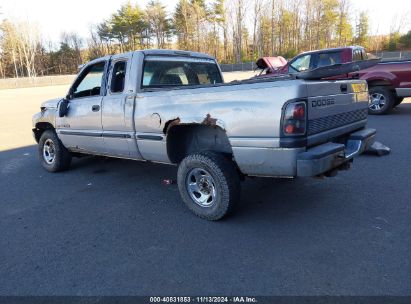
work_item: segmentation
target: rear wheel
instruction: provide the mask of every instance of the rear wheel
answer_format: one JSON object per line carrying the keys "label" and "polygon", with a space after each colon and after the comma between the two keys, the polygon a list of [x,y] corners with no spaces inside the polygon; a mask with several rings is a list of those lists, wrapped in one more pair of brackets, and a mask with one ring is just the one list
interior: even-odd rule
{"label": "rear wheel", "polygon": [[69,151],[64,146],[59,139],[54,131],[55,130],[45,130],[41,136],[39,141],[38,148],[39,158],[42,165],[47,171],[52,172],[56,172],[66,170],[69,168],[71,161],[72,157]]}
{"label": "rear wheel", "polygon": [[369,90],[370,99],[368,113],[374,115],[381,115],[386,114],[391,111],[395,104],[396,100],[394,95],[390,89],[385,87],[371,87]]}
{"label": "rear wheel", "polygon": [[236,202],[239,201],[241,189],[240,184],[240,177],[232,160],[221,154],[210,152],[204,152],[190,155],[183,159],[179,166],[177,179],[180,193],[185,204],[193,213],[202,218],[209,220],[219,220],[229,213],[233,208]]}

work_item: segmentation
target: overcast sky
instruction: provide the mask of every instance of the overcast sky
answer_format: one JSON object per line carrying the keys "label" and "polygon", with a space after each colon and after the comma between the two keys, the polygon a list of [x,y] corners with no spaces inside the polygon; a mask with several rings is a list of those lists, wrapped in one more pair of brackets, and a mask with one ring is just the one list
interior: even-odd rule
{"label": "overcast sky", "polygon": [[[109,17],[111,13],[117,10],[127,0],[112,0],[108,1],[96,0],[67,0],[63,1],[57,0],[0,0],[0,18],[6,18],[26,20],[39,25],[45,40],[50,40],[54,42],[58,42],[62,31],[71,32],[76,32],[84,37],[88,37],[90,26],[96,24]],[[409,17],[411,13],[411,0],[392,0],[388,1],[374,0],[352,0],[351,2],[356,11],[366,10],[370,16],[371,26],[371,33],[385,34],[389,33],[393,20],[399,22],[400,17],[407,16],[410,21]],[[170,13],[175,6],[177,0],[163,0],[167,7]],[[149,0],[138,0],[130,2],[134,3],[137,2],[142,8]],[[411,27],[411,22],[407,20],[408,24],[401,30],[406,33]]]}

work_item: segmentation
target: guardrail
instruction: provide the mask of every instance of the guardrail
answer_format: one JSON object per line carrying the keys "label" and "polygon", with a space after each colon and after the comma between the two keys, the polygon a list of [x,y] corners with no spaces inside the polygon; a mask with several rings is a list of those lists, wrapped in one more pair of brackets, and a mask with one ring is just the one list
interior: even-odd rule
{"label": "guardrail", "polygon": [[373,54],[377,56],[382,58],[382,61],[399,60],[411,60],[411,51],[399,51],[397,52],[377,52]]}
{"label": "guardrail", "polygon": [[220,64],[220,69],[221,67],[222,72],[226,72],[243,71],[252,71],[256,69],[256,65],[255,62],[243,62],[245,63],[233,64]]}
{"label": "guardrail", "polygon": [[76,75],[54,75],[52,76],[31,77],[13,78],[0,79],[0,89],[13,89],[18,88],[39,87],[47,86],[62,85],[66,85],[72,83]]}

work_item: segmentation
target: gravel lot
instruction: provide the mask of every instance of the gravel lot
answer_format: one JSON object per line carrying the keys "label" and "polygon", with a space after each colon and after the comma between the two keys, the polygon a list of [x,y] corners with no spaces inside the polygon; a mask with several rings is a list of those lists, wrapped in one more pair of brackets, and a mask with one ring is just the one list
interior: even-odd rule
{"label": "gravel lot", "polygon": [[242,199],[234,215],[221,222],[208,222],[197,218],[183,208],[176,185],[164,186],[161,180],[176,177],[176,167],[130,161],[89,157],[75,160],[70,171],[57,174],[46,173],[39,165],[35,146],[31,134],[31,115],[37,111],[42,100],[64,94],[68,86],[0,91],[0,295],[278,295],[411,295],[411,226],[410,187],[411,183],[410,140],[411,103],[404,102],[390,116],[369,117],[369,125],[378,129],[378,139],[392,148],[392,153],[387,157],[363,156],[357,158],[351,170],[325,180],[309,179],[286,180],[248,179],[242,184]]}

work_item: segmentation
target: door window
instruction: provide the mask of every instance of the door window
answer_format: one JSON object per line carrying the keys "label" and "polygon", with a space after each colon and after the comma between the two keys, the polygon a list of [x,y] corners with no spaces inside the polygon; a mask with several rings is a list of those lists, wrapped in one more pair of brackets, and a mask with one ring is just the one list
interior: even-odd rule
{"label": "door window", "polygon": [[104,72],[105,62],[100,62],[86,68],[80,77],[76,82],[72,90],[72,94],[73,98],[78,98],[92,96],[97,96],[101,94],[101,90]]}
{"label": "door window", "polygon": [[288,71],[292,73],[306,71],[310,69],[311,57],[311,55],[306,55],[298,58],[290,64]]}
{"label": "door window", "polygon": [[318,62],[317,66],[318,68],[321,67],[328,66],[341,63],[341,52],[330,52],[326,53],[320,53],[318,56]]}
{"label": "door window", "polygon": [[111,79],[110,90],[113,93],[119,93],[123,92],[125,83],[126,69],[126,62],[124,61],[117,61],[113,67]]}

